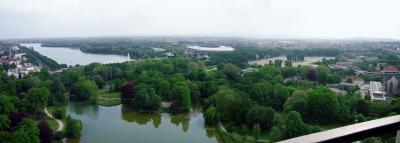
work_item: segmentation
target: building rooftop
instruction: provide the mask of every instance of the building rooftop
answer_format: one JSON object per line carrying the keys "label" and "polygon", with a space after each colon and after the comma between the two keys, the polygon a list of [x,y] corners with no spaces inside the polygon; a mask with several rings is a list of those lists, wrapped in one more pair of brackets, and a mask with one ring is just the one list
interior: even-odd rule
{"label": "building rooftop", "polygon": [[382,84],[380,82],[370,81],[370,89],[371,93],[379,93],[384,92],[384,90]]}
{"label": "building rooftop", "polygon": [[166,49],[161,48],[157,48],[153,47],[152,50],[156,52],[162,52],[166,50]]}
{"label": "building rooftop", "polygon": [[353,82],[360,81],[365,81],[361,78],[356,76],[351,76],[350,78]]}
{"label": "building rooftop", "polygon": [[192,46],[187,46],[188,49],[190,49],[198,51],[213,52],[219,52],[230,51],[234,51],[234,48],[225,46],[213,47],[208,47]]}
{"label": "building rooftop", "polygon": [[390,72],[399,71],[397,67],[389,65],[390,66],[386,66],[383,70],[383,71]]}

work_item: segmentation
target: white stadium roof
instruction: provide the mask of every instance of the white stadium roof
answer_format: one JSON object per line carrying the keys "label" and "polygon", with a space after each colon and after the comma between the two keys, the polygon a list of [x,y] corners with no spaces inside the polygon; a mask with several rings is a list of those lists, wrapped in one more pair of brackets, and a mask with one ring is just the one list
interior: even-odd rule
{"label": "white stadium roof", "polygon": [[213,47],[208,47],[192,46],[187,46],[188,49],[190,49],[198,51],[202,51],[215,52],[231,51],[234,51],[234,48],[225,46]]}

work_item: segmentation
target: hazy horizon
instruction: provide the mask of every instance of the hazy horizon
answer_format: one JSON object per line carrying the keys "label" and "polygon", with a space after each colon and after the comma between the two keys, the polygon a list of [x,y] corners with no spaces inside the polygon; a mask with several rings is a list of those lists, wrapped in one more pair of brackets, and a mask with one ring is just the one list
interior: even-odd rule
{"label": "hazy horizon", "polygon": [[0,0],[0,7],[0,39],[43,38],[85,37],[154,36],[192,36],[225,37],[274,38],[305,38],[328,39],[365,38],[377,38],[400,39],[400,19],[396,18],[400,11],[397,7],[400,1],[392,0],[334,0],[325,1],[311,0],[296,1],[286,0],[251,0],[247,1],[239,0],[171,0],[167,1],[159,0],[115,0],[111,1],[101,0]]}

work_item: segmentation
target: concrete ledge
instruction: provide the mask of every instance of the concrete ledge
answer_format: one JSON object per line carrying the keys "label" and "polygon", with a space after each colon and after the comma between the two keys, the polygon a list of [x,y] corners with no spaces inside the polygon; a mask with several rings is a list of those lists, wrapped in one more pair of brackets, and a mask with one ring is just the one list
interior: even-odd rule
{"label": "concrete ledge", "polygon": [[349,142],[359,140],[373,136],[381,135],[389,132],[396,131],[400,129],[400,114],[395,116],[387,117],[360,123],[350,125],[333,129],[320,132],[311,134],[290,139],[282,141],[280,143],[304,143],[327,142]]}

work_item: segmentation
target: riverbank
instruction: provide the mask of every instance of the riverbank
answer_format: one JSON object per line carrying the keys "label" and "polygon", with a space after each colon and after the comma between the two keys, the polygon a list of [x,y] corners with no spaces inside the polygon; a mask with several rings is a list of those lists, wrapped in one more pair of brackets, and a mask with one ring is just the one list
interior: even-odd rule
{"label": "riverbank", "polygon": [[111,92],[103,91],[99,91],[97,94],[97,98],[96,100],[98,105],[105,106],[113,106],[120,105],[121,103],[121,93],[117,92]]}

